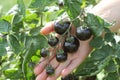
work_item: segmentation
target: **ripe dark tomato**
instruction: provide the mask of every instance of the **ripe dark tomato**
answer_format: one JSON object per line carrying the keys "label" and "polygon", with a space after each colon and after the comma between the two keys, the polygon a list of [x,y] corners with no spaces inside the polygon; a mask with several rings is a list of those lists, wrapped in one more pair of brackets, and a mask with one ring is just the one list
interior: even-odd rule
{"label": "ripe dark tomato", "polygon": [[67,53],[57,53],[56,56],[56,60],[59,62],[63,62],[67,60]]}
{"label": "ripe dark tomato", "polygon": [[78,39],[74,36],[69,36],[71,37],[67,37],[63,45],[63,49],[65,52],[72,53],[77,51],[79,47],[80,44]]}
{"label": "ripe dark tomato", "polygon": [[54,69],[51,65],[48,65],[46,69],[47,76],[48,74],[49,76],[54,74],[55,70]]}
{"label": "ripe dark tomato", "polygon": [[63,80],[79,80],[79,77],[74,74],[70,74],[65,77],[60,79]]}
{"label": "ripe dark tomato", "polygon": [[56,37],[52,37],[48,39],[48,44],[53,47],[57,45],[59,41],[60,40]]}
{"label": "ripe dark tomato", "polygon": [[40,50],[42,51],[40,53],[41,57],[47,57],[49,54],[49,50],[44,48]]}
{"label": "ripe dark tomato", "polygon": [[55,32],[61,35],[64,34],[69,27],[70,26],[70,22],[68,21],[64,22],[55,22],[54,27]]}
{"label": "ripe dark tomato", "polygon": [[84,27],[78,27],[76,31],[76,34],[77,38],[80,38],[78,39],[84,41],[89,39],[92,35],[92,33],[91,29],[87,27],[83,28]]}

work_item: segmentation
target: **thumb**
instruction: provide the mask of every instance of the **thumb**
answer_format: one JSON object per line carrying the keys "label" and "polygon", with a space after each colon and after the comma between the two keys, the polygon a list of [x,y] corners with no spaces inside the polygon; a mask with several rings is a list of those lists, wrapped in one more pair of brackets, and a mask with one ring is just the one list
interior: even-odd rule
{"label": "thumb", "polygon": [[47,23],[40,31],[41,34],[46,35],[54,31],[54,21]]}

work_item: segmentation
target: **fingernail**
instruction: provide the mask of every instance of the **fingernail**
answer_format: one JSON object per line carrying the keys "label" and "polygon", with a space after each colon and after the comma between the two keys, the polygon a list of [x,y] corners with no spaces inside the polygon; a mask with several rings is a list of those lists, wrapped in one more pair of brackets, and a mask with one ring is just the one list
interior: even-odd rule
{"label": "fingernail", "polygon": [[62,70],[61,76],[64,78],[66,76],[65,71],[66,73],[66,69]]}

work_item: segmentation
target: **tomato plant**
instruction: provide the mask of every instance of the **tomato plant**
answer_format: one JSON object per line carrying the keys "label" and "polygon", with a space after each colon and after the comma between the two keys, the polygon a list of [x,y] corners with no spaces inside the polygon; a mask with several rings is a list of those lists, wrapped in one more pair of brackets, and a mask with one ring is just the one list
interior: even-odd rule
{"label": "tomato plant", "polygon": [[[44,26],[44,24],[48,22],[66,18],[66,17],[78,28],[82,25],[83,25],[90,28],[91,29],[94,36],[94,37],[90,44],[94,49],[93,50],[85,61],[75,69],[74,74],[74,75],[78,77],[78,75],[81,79],[85,80],[88,78],[93,78],[100,80],[101,76],[102,75],[103,75],[102,80],[119,80],[120,78],[120,42],[117,37],[117,40],[116,38],[117,34],[110,31],[109,29],[112,24],[107,22],[107,21],[98,16],[89,13],[88,14],[86,9],[91,5],[93,6],[97,3],[96,0],[90,0],[92,1],[86,0],[64,0],[64,2],[60,4],[58,0],[31,0],[30,4],[27,8],[25,5],[26,5],[23,0],[17,0],[17,1],[16,5],[7,12],[6,15],[0,14],[0,80],[8,80],[6,79],[13,80],[35,80],[35,76],[33,72],[33,71],[35,64],[39,63],[39,59],[41,58],[40,53],[43,48],[48,47],[48,43],[47,36],[42,35],[39,33],[40,29]],[[104,38],[100,35],[104,32],[106,33]],[[62,55],[57,55],[63,59]],[[81,19],[78,18],[80,17]],[[66,61],[66,56],[65,59]]]}

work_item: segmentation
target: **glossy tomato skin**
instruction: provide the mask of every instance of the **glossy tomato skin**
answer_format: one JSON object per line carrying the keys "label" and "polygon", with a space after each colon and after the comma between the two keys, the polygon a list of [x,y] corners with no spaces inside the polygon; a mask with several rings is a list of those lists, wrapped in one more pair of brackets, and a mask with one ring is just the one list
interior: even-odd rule
{"label": "glossy tomato skin", "polygon": [[66,31],[70,26],[70,22],[68,21],[64,22],[55,22],[54,27],[55,32],[59,34],[60,35],[64,34]]}
{"label": "glossy tomato skin", "polygon": [[55,71],[53,67],[49,66],[46,68],[46,74],[49,76],[53,75]]}
{"label": "glossy tomato skin", "polygon": [[57,53],[56,56],[56,60],[59,62],[65,62],[67,59],[67,53]]}
{"label": "glossy tomato skin", "polygon": [[47,75],[53,75],[54,73],[54,69],[49,69],[46,71]]}
{"label": "glossy tomato skin", "polygon": [[48,39],[48,44],[52,47],[56,46],[58,44],[59,40],[57,37],[53,37]]}
{"label": "glossy tomato skin", "polygon": [[76,35],[79,40],[83,41],[87,40],[92,36],[92,32],[90,28],[86,27],[87,28],[79,27],[78,27],[76,31]]}
{"label": "glossy tomato skin", "polygon": [[64,41],[63,48],[64,52],[73,53],[77,51],[79,47],[80,44],[78,39],[74,36],[68,36],[70,37],[66,38],[65,43]]}
{"label": "glossy tomato skin", "polygon": [[49,50],[44,48],[42,50],[41,48],[40,55],[42,57],[47,57],[49,54]]}

